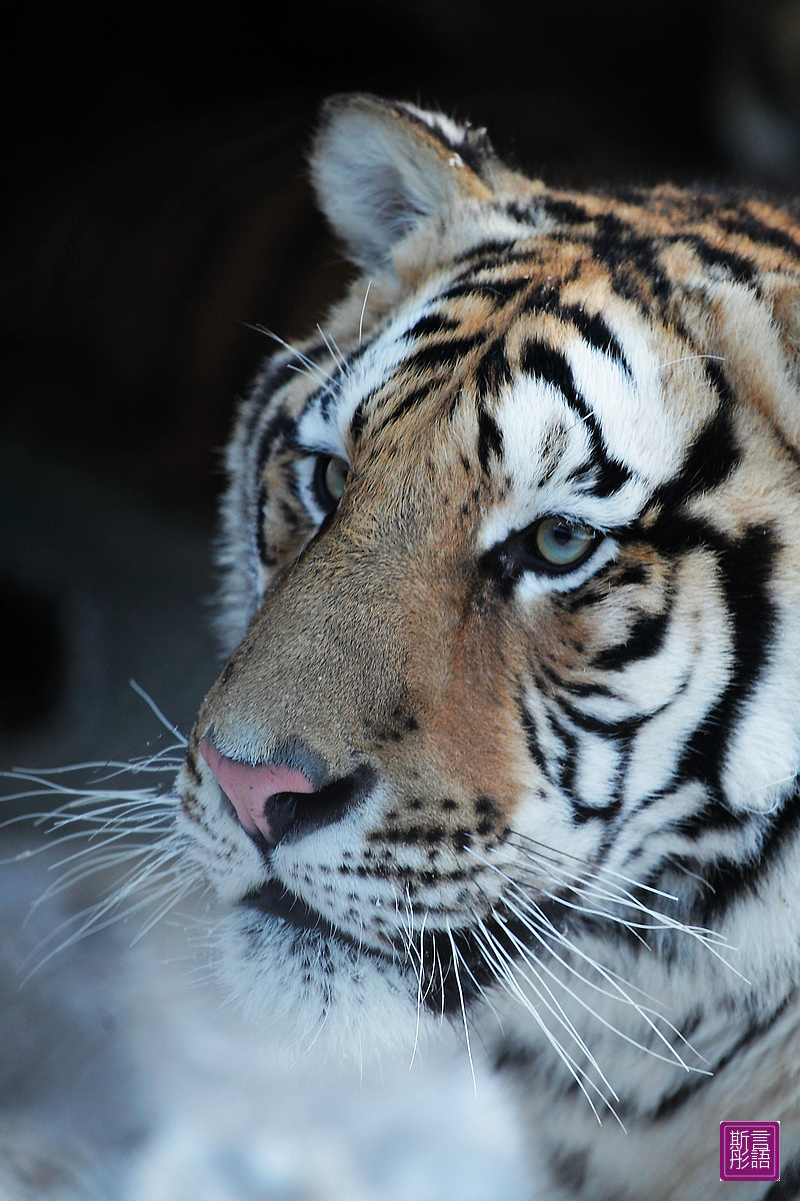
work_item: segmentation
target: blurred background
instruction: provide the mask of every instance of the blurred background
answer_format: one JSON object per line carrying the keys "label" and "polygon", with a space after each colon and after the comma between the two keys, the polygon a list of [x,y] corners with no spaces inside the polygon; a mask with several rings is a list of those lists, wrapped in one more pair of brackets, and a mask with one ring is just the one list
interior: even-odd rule
{"label": "blurred background", "polygon": [[[210,550],[220,459],[234,407],[269,345],[251,326],[260,323],[290,341],[314,326],[349,274],[316,211],[304,174],[304,155],[321,98],[338,91],[365,90],[416,101],[487,127],[500,154],[551,183],[574,185],[673,182],[734,183],[792,194],[800,177],[800,0],[571,0],[360,0],[251,6],[74,3],[17,5],[3,21],[4,185],[0,199],[0,765],[51,766],[152,754],[170,737],[128,682],[133,677],[178,727],[187,731],[218,661],[210,629],[213,571]],[[110,931],[55,958],[21,1001],[10,984],[0,1045],[18,1049],[0,1069],[0,1199],[93,1196],[178,1201],[205,1122],[154,1159],[157,1137],[172,1128],[152,1099],[156,1036],[154,993],[176,995],[161,977],[132,1005],[129,975],[148,980],[173,953],[153,951],[145,964],[127,950],[131,937]],[[446,1056],[437,1069],[444,1093],[420,1110],[420,1082],[400,1088],[405,1118],[389,1102],[383,1130],[399,1129],[407,1144],[451,1147],[443,1159],[413,1159],[416,1184],[387,1184],[385,1149],[367,1169],[351,1133],[375,1110],[371,1094],[297,1092],[298,1123],[309,1122],[293,1166],[273,1170],[283,1134],[253,1167],[250,1134],[218,1151],[225,1164],[186,1186],[193,1201],[248,1198],[523,1197],[518,1153],[508,1118],[489,1081],[482,1090],[492,1101],[477,1119],[470,1078]],[[4,930],[17,930],[30,901],[43,890],[42,868],[17,859],[11,831],[0,888]],[[464,1139],[436,1125],[443,1109],[492,1134],[454,1192]],[[29,926],[5,946],[9,981],[39,935]],[[349,1147],[339,1176],[323,1154],[320,1180],[308,1171],[313,1147]],[[81,1169],[58,1177],[54,1146],[85,1146]],[[68,895],[37,911],[44,929],[86,901]],[[5,803],[9,817],[47,802],[28,798]],[[217,1053],[201,1033],[186,1061]],[[332,1126],[320,1125],[320,1108],[350,1115]],[[141,1183],[150,1165],[163,1185]]]}
{"label": "blurred background", "polygon": [[348,273],[316,212],[304,175],[304,155],[321,98],[336,91],[365,90],[427,104],[487,127],[501,155],[552,183],[742,182],[791,192],[800,172],[800,0],[575,0],[568,5],[526,0],[341,0],[331,3],[184,6],[30,3],[6,18],[2,51],[6,125],[0,268],[0,360],[3,384],[0,475],[0,759],[57,763],[89,756],[135,754],[145,709],[127,685],[132,675],[184,729],[214,670],[202,599],[212,590],[207,537],[221,480],[218,460],[235,404],[269,345],[251,326],[261,324],[290,340],[313,328]]}

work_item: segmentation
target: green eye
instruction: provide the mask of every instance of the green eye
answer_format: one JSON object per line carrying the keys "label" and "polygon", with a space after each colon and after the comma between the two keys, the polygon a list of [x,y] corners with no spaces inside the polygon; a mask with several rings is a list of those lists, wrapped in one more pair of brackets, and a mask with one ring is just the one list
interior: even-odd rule
{"label": "green eye", "polygon": [[547,565],[557,571],[575,565],[593,549],[597,541],[597,533],[590,528],[579,524],[574,524],[562,517],[548,516],[536,524],[534,534],[536,552]]}
{"label": "green eye", "polygon": [[320,456],[316,462],[314,477],[314,485],[317,498],[321,506],[326,512],[330,511],[338,504],[342,497],[349,468],[347,461],[335,456]]}

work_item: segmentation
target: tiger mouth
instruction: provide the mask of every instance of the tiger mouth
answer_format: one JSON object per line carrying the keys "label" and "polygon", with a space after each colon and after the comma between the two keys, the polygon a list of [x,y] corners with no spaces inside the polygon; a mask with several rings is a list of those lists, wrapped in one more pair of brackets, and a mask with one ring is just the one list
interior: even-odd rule
{"label": "tiger mouth", "polygon": [[347,939],[347,935],[337,929],[325,918],[279,881],[273,879],[247,894],[240,903],[246,908],[254,909],[268,916],[280,919],[288,925],[301,930],[309,930],[325,937],[334,937]]}
{"label": "tiger mouth", "polygon": [[[408,946],[387,942],[386,950],[369,944],[334,925],[278,880],[272,879],[246,895],[240,902],[241,907],[279,921],[295,932],[309,934],[322,942],[333,942],[355,957],[365,957],[380,967],[392,966],[408,977],[422,1007],[440,1016],[456,1016],[478,999],[482,986],[492,976],[481,955],[476,954],[469,930],[459,930],[448,936],[440,931],[429,931],[425,940],[421,940],[422,962],[409,962]],[[460,973],[454,962],[455,957],[463,966]]]}
{"label": "tiger mouth", "polygon": [[323,940],[331,940],[339,943],[354,951],[384,962],[395,962],[395,957],[354,938],[345,931],[334,925],[278,880],[272,879],[246,895],[240,903],[243,908],[257,911],[270,918],[277,918],[292,929],[311,933]]}

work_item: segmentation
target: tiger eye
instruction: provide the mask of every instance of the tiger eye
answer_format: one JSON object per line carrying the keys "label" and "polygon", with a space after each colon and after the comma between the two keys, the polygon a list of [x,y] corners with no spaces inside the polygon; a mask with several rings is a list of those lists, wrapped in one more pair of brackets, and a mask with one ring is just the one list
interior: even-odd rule
{"label": "tiger eye", "polygon": [[325,509],[331,509],[337,505],[342,497],[349,468],[347,461],[337,456],[331,456],[318,459],[315,475],[315,485],[320,501]]}
{"label": "tiger eye", "polygon": [[337,457],[331,457],[328,461],[324,474],[324,487],[333,501],[338,502],[342,497],[349,467],[346,461]]}
{"label": "tiger eye", "polygon": [[535,537],[536,549],[546,563],[556,568],[567,567],[578,561],[592,545],[596,537],[595,531],[583,525],[575,525],[558,516],[551,516],[543,519],[537,525]]}

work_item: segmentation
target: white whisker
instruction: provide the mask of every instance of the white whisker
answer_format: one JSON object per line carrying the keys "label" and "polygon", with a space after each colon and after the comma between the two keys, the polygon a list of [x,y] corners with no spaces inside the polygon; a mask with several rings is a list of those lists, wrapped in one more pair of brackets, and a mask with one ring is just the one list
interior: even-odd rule
{"label": "white whisker", "polygon": [[725,356],[702,353],[686,355],[670,360],[659,363],[659,370],[671,365],[694,360],[713,360],[721,362],[726,362]]}
{"label": "white whisker", "polygon": [[316,327],[323,341],[331,356],[345,375],[348,368],[347,363],[332,335],[326,335],[318,322]]}
{"label": "white whisker", "polygon": [[188,747],[188,741],[181,733],[175,725],[168,721],[168,720],[152,698],[132,677],[129,681],[130,687],[144,700],[154,714],[166,729],[170,731],[182,747]]}
{"label": "white whisker", "polygon": [[488,965],[493,968],[497,981],[504,981],[504,986],[510,995],[514,996],[534,1019],[548,1042],[568,1070],[586,1099],[599,1124],[601,1119],[589,1090],[595,1091],[606,1106],[614,1112],[610,1101],[604,1096],[596,1083],[589,1078],[586,1072],[565,1049],[549,1028],[536,1007],[522,989],[516,974],[516,966],[481,922],[478,930],[482,937],[484,956]]}
{"label": "white whisker", "polygon": [[469,1028],[467,1020],[465,1001],[460,977],[459,964],[461,956],[456,944],[448,921],[446,921],[446,931],[450,942],[452,953],[452,962],[458,991],[467,1051],[473,1083],[474,1094],[477,1098],[477,1085],[469,1033]]}
{"label": "white whisker", "polygon": [[358,343],[360,346],[362,342],[364,321],[367,303],[372,284],[372,280],[368,280],[360,315],[358,335]]}
{"label": "white whisker", "polygon": [[[415,1032],[411,1059],[409,1065],[409,1071],[413,1066],[417,1052],[420,1028],[422,1006],[424,998],[423,987],[424,965],[424,942],[425,924],[427,917],[427,913],[423,918],[422,925],[419,932],[419,965],[417,975],[418,984],[417,991]],[[409,951],[413,944],[409,942]]]}
{"label": "white whisker", "polygon": [[323,387],[329,387],[332,381],[330,375],[322,370],[312,359],[286,341],[274,332],[259,324],[254,324],[247,327],[272,339],[292,354],[300,365],[296,369]]}
{"label": "white whisker", "polygon": [[[612,993],[589,980],[553,951],[548,942],[528,923],[527,928],[566,970],[603,995],[630,1006],[642,1019],[655,1036],[668,1048],[669,1056],[659,1053],[627,1034],[594,1010],[588,1003],[587,999],[578,994],[544,964],[536,960],[538,969],[549,976],[587,1012],[601,1024],[637,1049],[665,1062],[676,1062],[687,1071],[703,1071],[687,1064],[653,1020],[651,1013],[661,1019],[673,1033],[681,1037],[679,1031],[663,1016],[633,1000],[617,980],[607,977],[617,991]],[[607,978],[601,967],[562,937],[557,940],[573,953],[577,953],[603,977]],[[508,934],[526,962],[533,954],[528,947],[511,932],[503,921]],[[519,917],[519,910],[512,910]]]}

